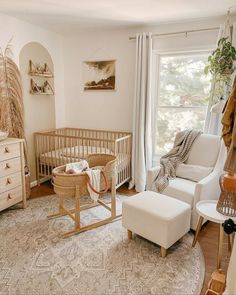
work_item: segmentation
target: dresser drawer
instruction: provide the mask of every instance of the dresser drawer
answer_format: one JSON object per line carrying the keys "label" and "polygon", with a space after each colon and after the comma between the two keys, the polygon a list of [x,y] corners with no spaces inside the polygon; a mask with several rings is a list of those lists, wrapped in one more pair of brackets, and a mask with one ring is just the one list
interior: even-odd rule
{"label": "dresser drawer", "polygon": [[7,192],[0,194],[0,210],[2,210],[15,204],[22,201],[22,186],[20,186],[18,187],[13,189]]}
{"label": "dresser drawer", "polygon": [[6,191],[8,191],[12,189],[21,185],[22,183],[22,177],[21,173],[22,172],[13,174],[3,177],[0,178],[0,193],[2,193]]}
{"label": "dresser drawer", "polygon": [[0,145],[0,161],[1,161],[17,157],[21,156],[20,155],[20,143],[14,143],[12,144],[6,144]]}
{"label": "dresser drawer", "polygon": [[13,158],[15,159],[11,159],[4,161],[0,162],[0,177],[6,176],[17,172],[21,171],[21,159],[19,158]]}

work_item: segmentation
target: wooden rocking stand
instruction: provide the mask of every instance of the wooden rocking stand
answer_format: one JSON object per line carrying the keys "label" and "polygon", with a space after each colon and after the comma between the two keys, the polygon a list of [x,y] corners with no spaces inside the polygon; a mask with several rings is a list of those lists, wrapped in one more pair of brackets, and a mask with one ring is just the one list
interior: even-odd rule
{"label": "wooden rocking stand", "polygon": [[[92,229],[106,224],[120,217],[121,215],[117,215],[116,210],[116,178],[115,174],[116,156],[101,154],[97,155],[93,154],[86,157],[90,167],[103,166],[104,168],[101,172],[102,176],[101,185],[101,191],[99,192],[93,189],[93,188],[89,182],[89,178],[85,171],[79,174],[64,174],[65,166],[56,167],[53,171],[53,184],[55,193],[59,196],[59,207],[58,212],[49,215],[48,218],[53,218],[68,215],[74,222],[74,228],[71,230],[63,234],[63,237],[68,237],[78,233]],[[80,216],[81,211],[98,206],[100,205],[110,212],[110,217],[101,220],[81,227]],[[92,190],[100,195],[105,194],[110,188],[111,192],[111,204],[107,204],[100,200],[95,201],[89,204],[80,205],[81,197],[89,194],[87,184]],[[71,197],[75,199],[75,207],[72,209],[67,209],[64,204],[64,198]]]}

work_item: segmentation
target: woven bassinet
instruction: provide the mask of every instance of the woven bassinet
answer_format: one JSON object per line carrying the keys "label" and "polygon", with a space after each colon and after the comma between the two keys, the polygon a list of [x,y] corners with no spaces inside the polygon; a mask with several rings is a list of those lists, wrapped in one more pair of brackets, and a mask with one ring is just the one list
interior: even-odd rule
{"label": "woven bassinet", "polygon": [[[79,193],[81,196],[89,194],[87,187],[87,174],[84,172],[77,174],[66,174],[65,172],[66,164],[53,169],[52,176],[53,174],[53,181],[54,189],[55,193],[62,196],[73,197],[75,196],[76,188],[79,189]],[[88,163],[90,168],[98,167],[103,170],[105,175],[108,187],[110,189],[112,184],[112,180],[116,183],[116,157],[112,155],[100,154],[92,154],[85,157]],[[103,177],[101,177],[101,190],[104,190],[105,186],[105,181]]]}
{"label": "woven bassinet", "polygon": [[234,190],[226,191],[223,184],[223,179],[224,175],[223,174],[220,178],[219,183],[220,183],[221,191],[220,197],[217,204],[217,211],[222,214],[231,217],[235,217],[236,215],[236,193]]}

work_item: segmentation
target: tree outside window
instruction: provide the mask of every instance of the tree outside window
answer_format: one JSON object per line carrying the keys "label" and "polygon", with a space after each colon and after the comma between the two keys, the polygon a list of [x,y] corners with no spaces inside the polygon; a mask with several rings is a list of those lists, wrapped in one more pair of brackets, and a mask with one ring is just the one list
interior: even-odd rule
{"label": "tree outside window", "polygon": [[161,55],[159,65],[159,82],[157,99],[156,122],[155,147],[154,151],[156,155],[162,155],[169,151],[173,144],[176,133],[185,129],[196,129],[203,130],[205,122],[207,108],[210,91],[210,78],[204,74],[204,69],[207,64],[207,60],[209,53],[193,53],[195,54],[175,55]]}

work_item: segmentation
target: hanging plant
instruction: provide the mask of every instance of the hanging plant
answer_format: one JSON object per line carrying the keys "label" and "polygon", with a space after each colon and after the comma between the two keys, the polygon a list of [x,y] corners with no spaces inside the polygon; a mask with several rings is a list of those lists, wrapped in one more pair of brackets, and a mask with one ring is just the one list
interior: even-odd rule
{"label": "hanging plant", "polygon": [[235,48],[228,39],[228,37],[219,39],[217,46],[218,45],[217,49],[208,57],[208,64],[205,68],[205,74],[211,73],[214,77],[225,80],[225,77],[229,77],[232,75],[236,68],[234,65],[234,61],[236,61],[236,50]]}
{"label": "hanging plant", "polygon": [[204,71],[206,75],[211,74],[212,74],[213,79],[212,80],[216,86],[217,83],[217,89],[215,95],[222,97],[224,96],[227,85],[230,85],[231,77],[231,76],[234,72],[236,68],[234,64],[236,60],[236,50],[235,48],[228,39],[230,39],[228,37],[224,37],[219,40],[217,45],[218,45],[217,49],[208,57],[208,64],[205,68]]}

